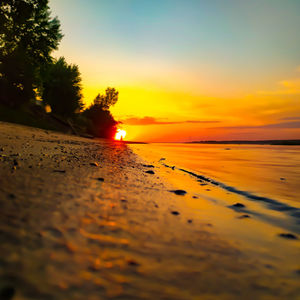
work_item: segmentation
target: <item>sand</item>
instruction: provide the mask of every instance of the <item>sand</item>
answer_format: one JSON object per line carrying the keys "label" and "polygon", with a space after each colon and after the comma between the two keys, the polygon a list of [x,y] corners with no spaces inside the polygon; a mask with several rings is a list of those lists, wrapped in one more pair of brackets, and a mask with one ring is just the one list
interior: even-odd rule
{"label": "sand", "polygon": [[7,123],[0,124],[0,299],[194,299],[296,299],[299,294],[299,272],[295,261],[295,269],[286,274],[232,240],[221,234],[212,220],[201,219],[192,207],[185,206],[183,199],[190,199],[193,195],[169,192],[184,189],[184,183],[171,183],[160,176],[160,169],[141,159],[124,143],[88,139]]}

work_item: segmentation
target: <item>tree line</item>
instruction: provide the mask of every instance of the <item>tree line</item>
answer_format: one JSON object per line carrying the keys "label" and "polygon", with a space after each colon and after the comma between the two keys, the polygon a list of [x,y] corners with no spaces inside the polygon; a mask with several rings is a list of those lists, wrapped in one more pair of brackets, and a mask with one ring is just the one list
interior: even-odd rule
{"label": "tree line", "polygon": [[98,94],[91,105],[85,109],[83,102],[81,78],[78,66],[74,64],[68,64],[64,57],[56,59],[51,56],[52,52],[58,48],[60,42],[63,37],[59,20],[52,17],[48,4],[48,0],[1,0],[0,7],[0,104],[4,107],[9,107],[16,110],[28,109],[38,102],[54,116],[69,120],[87,132],[95,136],[111,138],[115,135],[117,123],[108,109],[118,101],[118,91],[114,88],[107,88],[104,94]]}

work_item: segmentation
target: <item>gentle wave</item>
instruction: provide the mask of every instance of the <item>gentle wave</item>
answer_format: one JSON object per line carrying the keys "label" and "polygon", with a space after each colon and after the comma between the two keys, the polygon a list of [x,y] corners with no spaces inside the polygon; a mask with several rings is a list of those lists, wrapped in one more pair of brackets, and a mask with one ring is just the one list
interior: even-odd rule
{"label": "gentle wave", "polygon": [[292,217],[297,219],[300,225],[300,209],[279,201],[271,198],[259,196],[249,192],[241,190],[235,187],[230,186],[222,182],[213,179],[206,176],[197,174],[191,171],[173,166],[168,165],[160,161],[162,165],[168,168],[175,169],[188,174],[198,179],[211,184],[219,187],[225,190],[245,197],[251,200],[255,201],[259,201],[265,203],[269,209],[282,212],[287,214]]}

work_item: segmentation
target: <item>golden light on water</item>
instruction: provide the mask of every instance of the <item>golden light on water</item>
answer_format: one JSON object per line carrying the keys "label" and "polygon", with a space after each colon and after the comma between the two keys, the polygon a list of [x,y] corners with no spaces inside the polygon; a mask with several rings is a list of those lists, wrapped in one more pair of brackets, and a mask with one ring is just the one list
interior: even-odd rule
{"label": "golden light on water", "polygon": [[115,140],[117,140],[121,141],[125,138],[126,134],[126,131],[121,129],[117,129],[116,135],[115,136]]}

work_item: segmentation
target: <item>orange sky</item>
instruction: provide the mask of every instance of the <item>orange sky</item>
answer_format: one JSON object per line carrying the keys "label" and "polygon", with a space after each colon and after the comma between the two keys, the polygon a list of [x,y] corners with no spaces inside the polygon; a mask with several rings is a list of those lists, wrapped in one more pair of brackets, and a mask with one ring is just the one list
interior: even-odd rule
{"label": "orange sky", "polygon": [[120,91],[119,101],[111,110],[115,118],[122,122],[121,127],[127,131],[126,139],[144,141],[181,141],[204,140],[253,139],[295,139],[300,137],[300,40],[297,28],[300,28],[300,19],[296,12],[300,5],[293,0],[279,1],[255,0],[251,2],[230,0],[225,7],[223,1],[212,1],[212,5],[204,1],[192,1],[188,3],[178,0],[161,2],[156,0],[152,2],[132,0],[99,1],[91,0],[88,5],[82,0],[76,0],[71,8],[66,0],[50,0],[50,6],[54,15],[58,15],[65,35],[56,56],[65,56],[68,62],[78,64],[82,74],[84,99],[87,104],[91,102],[99,92],[103,92],[107,86],[114,87]]}

